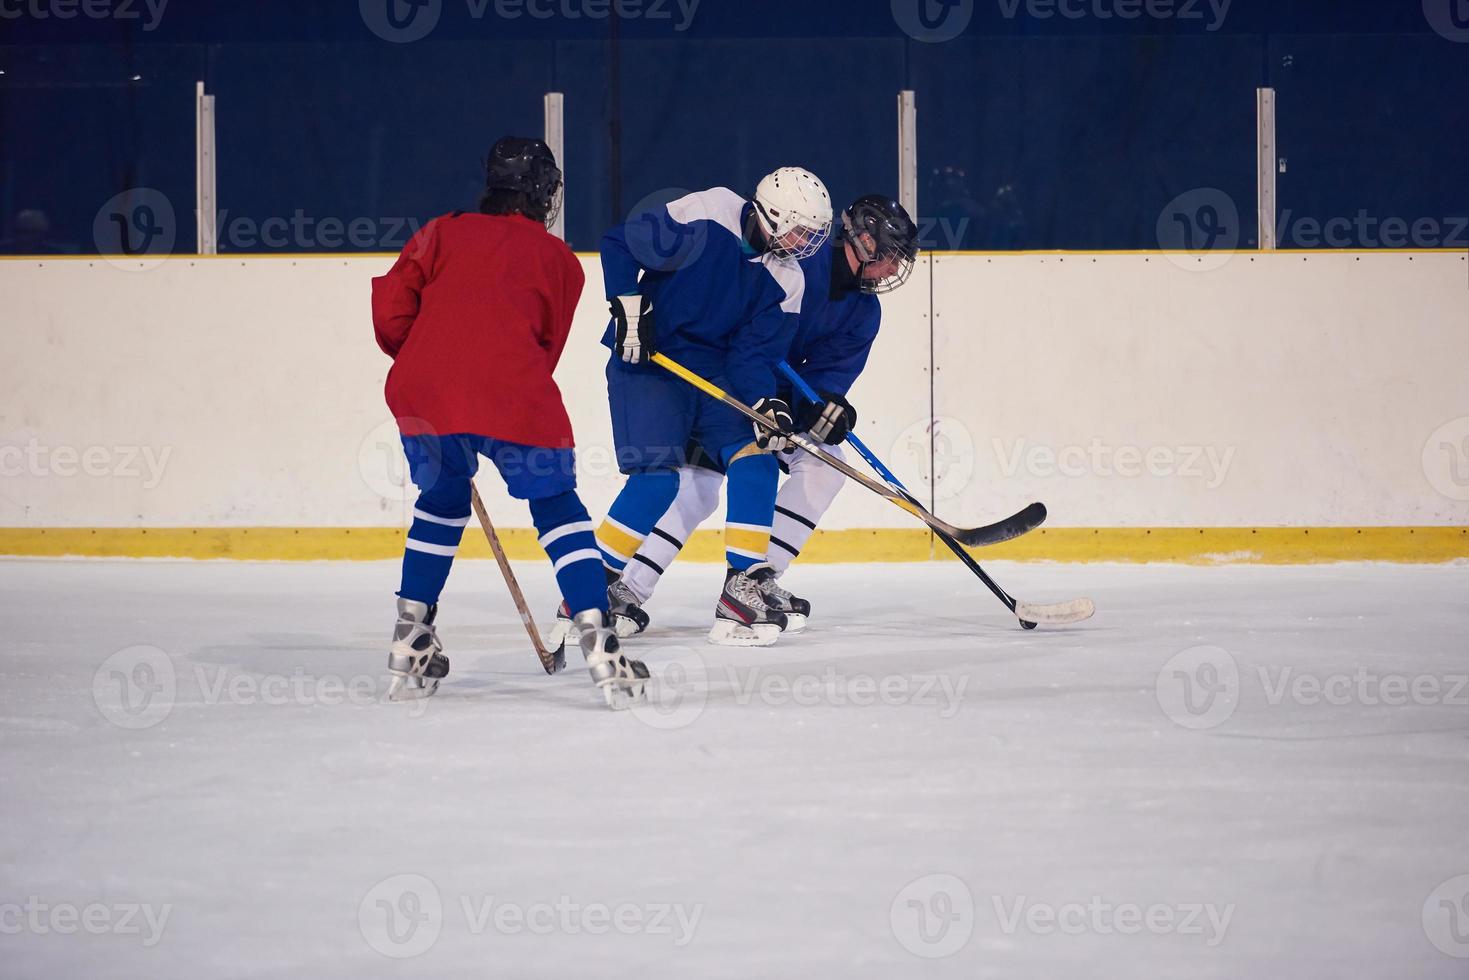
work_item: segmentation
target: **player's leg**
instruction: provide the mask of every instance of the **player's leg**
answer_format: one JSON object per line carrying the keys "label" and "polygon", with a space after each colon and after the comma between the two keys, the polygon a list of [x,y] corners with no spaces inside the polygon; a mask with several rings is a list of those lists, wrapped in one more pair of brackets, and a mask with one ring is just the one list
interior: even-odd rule
{"label": "player's leg", "polygon": [[709,641],[725,645],[764,646],[773,644],[786,625],[786,616],[768,606],[761,592],[761,582],[774,577],[774,569],[764,561],[769,548],[779,473],[774,455],[756,446],[748,421],[725,405],[707,401],[696,428],[696,436],[702,445],[719,446],[717,457],[726,469],[726,584],[716,605],[714,625],[709,635]]}
{"label": "player's leg", "polygon": [[470,515],[470,481],[479,464],[476,454],[465,437],[403,436],[410,477],[420,491],[405,544],[398,601],[398,617],[389,658],[389,670],[394,676],[390,698],[405,693],[431,695],[450,668],[434,626],[438,602]]}
{"label": "player's leg", "polygon": [[679,490],[673,502],[625,568],[620,582],[611,586],[614,593],[625,590],[624,600],[640,607],[650,599],[662,576],[681,551],[692,533],[717,510],[724,474],[715,462],[695,446],[689,456],[690,465],[679,469]]}
{"label": "player's leg", "polygon": [[[797,450],[785,458],[789,474],[778,493],[767,561],[776,571],[776,577],[781,576],[806,545],[822,517],[844,485],[845,477],[838,471],[805,452]],[[798,632],[804,629],[810,613],[810,602],[794,595],[772,578],[766,585],[767,603],[787,613],[789,632]],[[840,446],[826,446],[826,452],[839,459],[846,460]]]}
{"label": "player's leg", "polygon": [[[614,360],[607,369],[609,397],[619,468],[628,479],[596,533],[609,584],[616,582],[677,496],[684,453],[694,422],[698,393],[675,377],[630,369]],[[639,632],[648,622],[620,604],[611,611],[620,633]]]}
{"label": "player's leg", "polygon": [[641,697],[648,670],[641,662],[624,657],[609,622],[605,576],[590,517],[576,490],[574,450],[567,448],[531,447],[484,438],[477,447],[494,463],[512,497],[527,500],[540,543],[550,559],[567,610],[595,684],[603,690],[610,706],[618,706]]}

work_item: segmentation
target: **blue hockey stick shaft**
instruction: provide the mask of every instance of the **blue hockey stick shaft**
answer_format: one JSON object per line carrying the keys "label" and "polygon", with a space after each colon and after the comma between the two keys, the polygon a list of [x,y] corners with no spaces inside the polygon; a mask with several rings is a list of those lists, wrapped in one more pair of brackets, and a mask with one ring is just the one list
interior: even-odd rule
{"label": "blue hockey stick shaft", "polygon": [[[1017,601],[995,582],[961,544],[949,536],[934,529],[936,533],[955,554],[1006,606],[1013,614],[1016,610]],[[897,490],[911,497],[911,493],[853,432],[849,432],[846,440],[879,475]],[[778,366],[781,372],[807,401],[818,403],[824,400],[788,363],[781,361]],[[1035,625],[1022,619],[1022,624],[1030,629]]]}
{"label": "blue hockey stick shaft", "polygon": [[[854,432],[850,432],[845,439],[879,475],[896,489],[908,492],[906,487],[898,479],[865,445]],[[807,401],[818,403],[824,401],[788,363],[781,361],[778,366],[781,371]]]}

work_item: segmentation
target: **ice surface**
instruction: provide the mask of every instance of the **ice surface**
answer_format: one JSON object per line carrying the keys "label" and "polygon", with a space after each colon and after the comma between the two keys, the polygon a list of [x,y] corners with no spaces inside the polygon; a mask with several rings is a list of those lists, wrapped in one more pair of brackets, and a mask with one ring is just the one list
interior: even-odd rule
{"label": "ice surface", "polygon": [[[1469,566],[1342,565],[1305,568],[993,565],[991,574],[1025,599],[1096,598],[1098,617],[1076,627],[1026,632],[957,564],[796,567],[785,583],[815,603],[812,631],[767,650],[713,648],[702,642],[721,574],[716,565],[676,566],[650,608],[655,627],[635,647],[661,677],[654,706],[634,714],[608,712],[578,665],[553,678],[542,674],[491,562],[457,567],[439,621],[455,669],[436,699],[411,705],[377,703],[397,572],[392,563],[0,562],[3,676],[0,704],[0,976],[19,977],[955,977],[1469,977],[1469,926],[1469,817]],[[550,569],[522,562],[523,583],[539,611],[554,608]]]}

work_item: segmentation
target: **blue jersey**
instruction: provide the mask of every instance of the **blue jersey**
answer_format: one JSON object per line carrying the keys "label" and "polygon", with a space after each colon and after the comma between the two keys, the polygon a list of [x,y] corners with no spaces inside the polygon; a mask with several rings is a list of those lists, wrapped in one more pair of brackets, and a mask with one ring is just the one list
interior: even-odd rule
{"label": "blue jersey", "polygon": [[845,261],[840,238],[828,239],[816,253],[800,263],[805,279],[805,286],[798,328],[786,360],[808,384],[822,394],[846,395],[864,368],[880,326],[881,306],[877,296],[852,288],[832,298],[833,261]]}
{"label": "blue jersey", "polygon": [[[656,348],[703,377],[722,377],[734,395],[747,403],[777,392],[774,365],[786,356],[800,313],[804,279],[797,261],[755,252],[744,239],[742,230],[752,205],[730,189],[716,188],[687,195],[664,206],[640,213],[604,234],[600,249],[607,298],[640,294],[650,300],[654,318]],[[662,372],[657,366],[630,366],[614,360],[614,369]],[[610,323],[602,342],[613,348],[614,327]]]}

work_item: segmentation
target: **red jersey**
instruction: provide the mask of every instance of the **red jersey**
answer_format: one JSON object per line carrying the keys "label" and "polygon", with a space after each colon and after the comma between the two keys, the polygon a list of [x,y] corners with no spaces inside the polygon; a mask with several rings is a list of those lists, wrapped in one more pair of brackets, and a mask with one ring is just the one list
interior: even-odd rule
{"label": "red jersey", "polygon": [[465,212],[433,219],[412,237],[389,273],[373,279],[372,311],[377,343],[394,361],[386,382],[386,399],[404,435],[476,434],[532,446],[560,448],[573,446],[572,428],[553,374],[568,337],[574,311],[584,285],[585,273],[572,251],[537,222],[520,215],[494,216]]}

